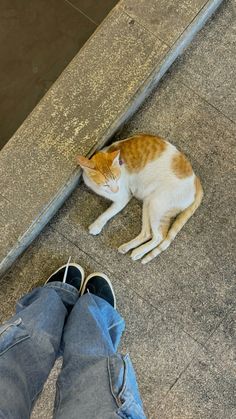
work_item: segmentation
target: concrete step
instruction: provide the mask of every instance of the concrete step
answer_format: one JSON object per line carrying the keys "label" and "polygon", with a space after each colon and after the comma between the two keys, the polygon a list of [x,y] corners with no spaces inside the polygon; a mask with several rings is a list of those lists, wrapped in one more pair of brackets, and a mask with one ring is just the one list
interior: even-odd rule
{"label": "concrete step", "polygon": [[112,11],[58,79],[49,91],[3,149],[0,154],[0,176],[1,180],[0,211],[0,273],[4,273],[39,233],[78,184],[81,173],[75,162],[75,157],[78,153],[90,156],[97,149],[106,143],[138,108],[156,85],[174,61],[183,51],[223,0],[190,0],[183,2],[179,0],[158,1],[150,0],[147,7],[146,2],[134,0],[122,0]]}

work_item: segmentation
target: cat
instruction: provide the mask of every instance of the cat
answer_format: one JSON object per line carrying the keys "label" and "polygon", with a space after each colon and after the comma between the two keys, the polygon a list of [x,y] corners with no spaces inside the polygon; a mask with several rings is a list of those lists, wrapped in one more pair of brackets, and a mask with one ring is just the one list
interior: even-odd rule
{"label": "cat", "polygon": [[96,153],[91,159],[81,156],[77,156],[77,161],[83,170],[83,178],[86,185],[98,194],[112,201],[112,205],[90,225],[89,232],[93,235],[99,234],[108,221],[123,209],[133,196],[139,200],[143,200],[142,227],[140,234],[132,240],[120,246],[118,250],[124,254],[132,250],[131,256],[134,261],[142,258],[141,262],[145,264],[167,249],[176,236],[201,203],[203,195],[203,190],[199,179],[194,173],[190,163],[184,154],[177,150],[175,146],[158,136],[146,134],[138,134],[123,140],[118,141]]}

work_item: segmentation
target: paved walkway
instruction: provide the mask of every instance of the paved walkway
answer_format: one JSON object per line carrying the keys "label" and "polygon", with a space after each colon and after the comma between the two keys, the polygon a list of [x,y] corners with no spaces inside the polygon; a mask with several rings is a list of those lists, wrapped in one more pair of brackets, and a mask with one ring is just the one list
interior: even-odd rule
{"label": "paved walkway", "polygon": [[[70,255],[84,266],[87,272],[101,270],[110,275],[117,295],[119,309],[126,320],[127,328],[121,347],[122,351],[130,353],[136,369],[147,416],[154,419],[232,419],[236,417],[236,370],[235,366],[236,320],[235,302],[236,298],[233,252],[235,244],[235,236],[233,232],[235,204],[233,200],[233,179],[236,124],[235,88],[235,1],[229,0],[196,39],[190,48],[175,65],[156,90],[120,134],[122,138],[135,131],[146,131],[160,134],[175,144],[189,156],[196,172],[202,179],[205,195],[202,205],[177,237],[169,249],[148,265],[143,266],[138,262],[132,262],[129,256],[118,255],[117,247],[140,230],[141,205],[134,201],[110,223],[101,236],[95,238],[88,235],[88,226],[109,204],[81,184],[51,223],[4,278],[0,288],[1,320],[12,314],[14,302],[25,292],[44,281],[47,276]],[[52,399],[56,375],[60,365],[56,366],[32,417],[51,419]]]}

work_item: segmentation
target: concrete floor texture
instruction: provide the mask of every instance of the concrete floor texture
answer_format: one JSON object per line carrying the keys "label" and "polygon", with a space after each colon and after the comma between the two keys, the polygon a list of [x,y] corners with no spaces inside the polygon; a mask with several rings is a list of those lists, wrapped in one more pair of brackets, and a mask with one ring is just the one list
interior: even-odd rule
{"label": "concrete floor texture", "polygon": [[[147,418],[159,419],[232,419],[236,417],[236,313],[234,212],[235,208],[234,191],[235,125],[236,121],[235,50],[236,37],[235,0],[230,0],[223,5],[165,77],[157,88],[134,116],[116,137],[123,138],[137,131],[156,133],[171,141],[189,157],[196,173],[201,177],[205,195],[201,206],[179,234],[168,250],[148,265],[132,261],[129,255],[120,255],[117,251],[118,246],[138,233],[141,225],[141,204],[135,200],[121,213],[112,220],[99,237],[89,236],[88,226],[110,204],[81,184],[43,232],[4,277],[0,287],[1,311],[1,320],[6,319],[13,311],[16,300],[33,287],[43,283],[49,274],[70,256],[85,267],[86,272],[103,271],[110,276],[116,292],[118,308],[126,321],[126,329],[120,349],[124,353],[129,352],[135,367]],[[32,415],[34,419],[51,419],[56,376],[60,368],[60,359],[56,364]]]}

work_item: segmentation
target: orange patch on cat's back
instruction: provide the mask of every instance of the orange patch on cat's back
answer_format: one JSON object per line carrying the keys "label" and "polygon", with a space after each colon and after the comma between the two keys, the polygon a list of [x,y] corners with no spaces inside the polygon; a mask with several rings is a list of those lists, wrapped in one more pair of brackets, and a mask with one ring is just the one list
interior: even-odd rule
{"label": "orange patch on cat's back", "polygon": [[136,172],[140,170],[146,166],[146,164],[158,158],[165,150],[167,146],[166,142],[161,138],[157,136],[152,135],[140,134],[126,139],[115,144],[110,147],[109,151],[120,150],[121,159],[123,160],[127,167],[130,172]]}
{"label": "orange patch on cat's back", "polygon": [[180,152],[176,152],[172,160],[172,169],[175,174],[179,179],[183,179],[192,175],[193,173],[192,167],[185,155]]}

